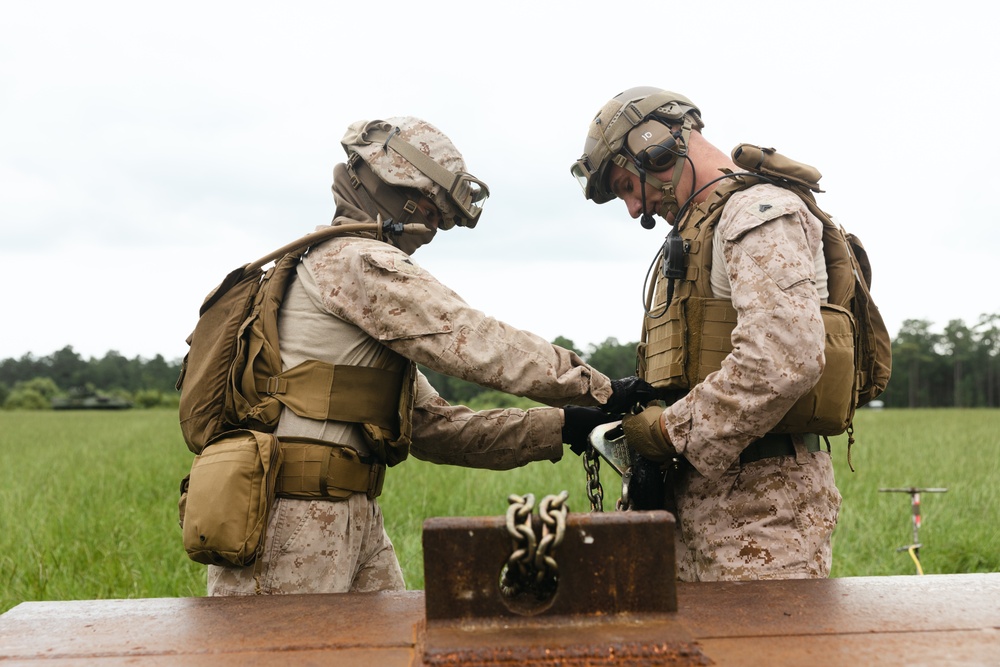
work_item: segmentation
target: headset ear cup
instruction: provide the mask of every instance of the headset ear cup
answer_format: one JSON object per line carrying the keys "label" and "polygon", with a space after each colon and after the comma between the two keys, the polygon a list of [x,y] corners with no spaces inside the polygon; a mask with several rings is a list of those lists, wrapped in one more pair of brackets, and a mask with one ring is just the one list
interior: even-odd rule
{"label": "headset ear cup", "polygon": [[676,145],[676,141],[671,137],[661,143],[651,146],[645,150],[639,158],[642,163],[644,168],[651,171],[663,171],[670,167],[675,161],[677,157],[677,153],[673,150]]}
{"label": "headset ear cup", "polygon": [[662,171],[670,167],[678,156],[674,149],[677,145],[675,136],[668,125],[658,119],[652,118],[639,124],[631,130],[627,138],[627,146],[643,168],[652,171]]}

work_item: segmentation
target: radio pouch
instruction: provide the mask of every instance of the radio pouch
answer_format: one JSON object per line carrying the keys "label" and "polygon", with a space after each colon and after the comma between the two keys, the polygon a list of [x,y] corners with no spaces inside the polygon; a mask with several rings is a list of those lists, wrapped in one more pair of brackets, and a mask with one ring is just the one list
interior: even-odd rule
{"label": "radio pouch", "polygon": [[272,434],[248,430],[235,430],[221,434],[207,444],[201,454],[195,457],[187,483],[182,526],[184,547],[189,557],[198,563],[240,567],[253,564],[262,549],[269,512],[275,498],[276,480],[281,464],[281,452],[277,438]]}

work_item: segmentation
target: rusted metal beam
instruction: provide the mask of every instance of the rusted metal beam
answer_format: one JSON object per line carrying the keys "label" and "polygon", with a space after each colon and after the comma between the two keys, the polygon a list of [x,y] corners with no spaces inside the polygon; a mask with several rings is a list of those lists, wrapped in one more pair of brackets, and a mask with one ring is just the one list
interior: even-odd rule
{"label": "rusted metal beam", "polygon": [[[542,615],[557,616],[580,615],[613,616],[620,614],[661,613],[677,611],[674,545],[674,520],[671,514],[662,511],[568,514],[565,537],[557,552],[559,579],[555,595],[548,603],[514,605],[502,595],[499,586],[500,574],[512,551],[512,543],[503,517],[452,517],[427,519],[424,524],[423,537],[427,621],[452,619],[505,618]],[[540,534],[539,518],[534,517],[536,534]]]}
{"label": "rusted metal beam", "polygon": [[[575,514],[568,514],[564,539],[557,549],[558,581],[554,595],[540,601],[527,594],[513,599],[500,588],[501,572],[516,547],[503,517],[439,518],[426,520],[423,535],[427,623],[423,653],[424,664],[438,666],[463,665],[711,665],[673,612],[677,610],[673,515],[662,511]],[[533,532],[541,535],[540,519],[535,517]]]}
{"label": "rusted metal beam", "polygon": [[[198,666],[370,664],[385,667],[431,664],[481,664],[489,658],[512,667],[522,655],[537,664],[696,664],[846,667],[936,665],[996,665],[1000,654],[1000,573],[677,584],[678,611],[660,615],[578,616],[571,622],[561,617],[508,617],[495,621],[492,635],[480,634],[481,618],[452,623],[453,637],[443,637],[436,653],[425,652],[424,593],[418,590],[400,593],[200,598],[25,602],[0,616],[0,665],[194,665]],[[692,638],[688,655],[671,648]],[[448,645],[465,650],[449,653],[440,649]]]}
{"label": "rusted metal beam", "polygon": [[[32,664],[113,664],[166,665],[174,664],[223,666],[246,665],[330,664],[331,660],[348,660],[342,664],[408,665],[415,661],[418,628],[423,612],[423,594],[419,591],[393,593],[324,595],[252,596],[247,597],[25,602],[0,617],[0,664],[23,661]],[[352,655],[364,657],[358,664],[346,659]]]}
{"label": "rusted metal beam", "polygon": [[[827,635],[911,633],[991,629],[1000,631],[1000,574],[962,574],[958,575],[891,576],[801,580],[720,582],[701,584],[679,583],[678,590],[679,615],[698,638],[787,637],[823,634]],[[997,661],[1000,665],[1000,632],[995,632]]]}

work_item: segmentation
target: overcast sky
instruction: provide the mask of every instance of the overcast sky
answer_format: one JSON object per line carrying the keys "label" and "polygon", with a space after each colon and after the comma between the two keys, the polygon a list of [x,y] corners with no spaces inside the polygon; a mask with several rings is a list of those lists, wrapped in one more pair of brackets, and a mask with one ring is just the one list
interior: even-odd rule
{"label": "overcast sky", "polygon": [[973,325],[980,314],[1000,312],[994,275],[1000,238],[991,162],[998,153],[997,5],[978,2],[645,2],[286,2],[134,2],[3,2],[0,15],[0,262],[6,279],[0,358],[48,355],[70,344],[85,358],[114,350],[126,356],[180,358],[203,297],[225,273],[328,221],[332,214],[331,171],[344,156],[339,141],[350,122],[399,115],[423,116],[449,135],[493,193],[477,229],[443,232],[414,258],[478,309],[549,339],[563,335],[584,349],[611,336],[626,343],[639,340],[643,276],[668,228],[642,229],[618,201],[599,206],[586,201],[567,170],[580,154],[589,121],[607,99],[634,85],[658,86],[688,95],[703,111],[706,138],[726,150],[743,141],[772,147],[823,172],[821,205],[864,241],[874,263],[873,293],[893,335],[905,319],[929,319],[939,331],[953,318]]}

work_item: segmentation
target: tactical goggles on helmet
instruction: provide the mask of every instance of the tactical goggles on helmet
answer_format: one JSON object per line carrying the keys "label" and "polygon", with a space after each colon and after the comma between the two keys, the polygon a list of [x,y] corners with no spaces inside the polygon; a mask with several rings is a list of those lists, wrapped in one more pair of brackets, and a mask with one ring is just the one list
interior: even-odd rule
{"label": "tactical goggles on helmet", "polygon": [[598,172],[601,166],[606,166],[606,164],[602,163],[595,166],[592,162],[589,154],[585,153],[571,166],[571,173],[580,185],[584,192],[587,199],[595,199],[595,194],[590,186],[591,182],[595,183],[603,177],[603,174],[598,177]]}
{"label": "tactical goggles on helmet", "polygon": [[[484,205],[489,196],[489,190],[485,183],[466,172],[452,172],[442,166],[399,136],[400,129],[396,127],[386,137],[383,145],[386,149],[391,148],[401,155],[441,188],[442,192],[446,194],[448,203],[460,217],[454,220],[445,220],[444,229],[449,228],[455,224],[472,228],[476,226]],[[378,133],[373,131],[370,136],[375,141]],[[442,217],[447,218],[447,211],[441,210]]]}
{"label": "tactical goggles on helmet", "polygon": [[428,173],[432,179],[448,191],[448,195],[452,202],[464,215],[472,221],[470,227],[475,225],[489,196],[489,191],[487,185],[466,172],[460,172],[452,175],[452,184],[449,188],[446,183],[442,183]]}

